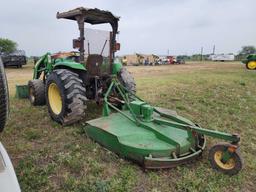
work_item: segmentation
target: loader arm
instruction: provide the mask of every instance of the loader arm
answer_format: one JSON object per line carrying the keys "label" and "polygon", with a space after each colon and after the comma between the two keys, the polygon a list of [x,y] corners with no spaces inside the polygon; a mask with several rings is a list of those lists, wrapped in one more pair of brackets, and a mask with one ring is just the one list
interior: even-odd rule
{"label": "loader arm", "polygon": [[51,55],[49,52],[47,53],[40,58],[36,63],[34,67],[33,79],[39,79],[43,71],[45,74],[48,73],[51,69],[52,71],[52,65],[49,65],[47,64],[51,62]]}

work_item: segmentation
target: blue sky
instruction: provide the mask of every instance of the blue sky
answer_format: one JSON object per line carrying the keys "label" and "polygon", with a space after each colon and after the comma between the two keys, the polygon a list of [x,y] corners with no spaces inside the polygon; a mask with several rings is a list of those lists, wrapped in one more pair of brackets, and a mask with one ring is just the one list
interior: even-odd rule
{"label": "blue sky", "polygon": [[52,52],[72,50],[72,39],[78,37],[78,33],[77,26],[75,22],[56,19],[56,11],[66,11],[80,6],[110,10],[116,15],[121,17],[120,22],[120,34],[118,39],[121,44],[121,50],[118,55],[127,54],[132,54],[136,52],[142,53],[167,54],[167,49],[173,55],[199,53],[202,45],[206,54],[212,52],[213,45],[216,45],[216,53],[237,53],[243,45],[252,45],[256,46],[256,16],[255,12],[256,0],[164,0],[153,1],[139,0],[120,1],[116,0],[46,0],[42,1],[28,0],[9,0],[1,2],[0,11],[0,37],[9,38],[14,40],[19,44],[19,48],[25,50],[28,55],[41,55],[48,51]]}

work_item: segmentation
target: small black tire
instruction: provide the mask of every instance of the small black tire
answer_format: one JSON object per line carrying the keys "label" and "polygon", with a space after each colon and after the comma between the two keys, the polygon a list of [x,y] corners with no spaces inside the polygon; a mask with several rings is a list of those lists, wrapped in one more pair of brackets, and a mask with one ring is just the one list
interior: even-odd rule
{"label": "small black tire", "polygon": [[8,117],[9,107],[9,99],[8,88],[7,79],[5,74],[4,67],[0,56],[0,132],[2,132],[3,131]]}
{"label": "small black tire", "polygon": [[78,74],[66,69],[57,69],[52,72],[47,79],[46,86],[46,101],[48,108],[49,113],[52,119],[57,122],[63,125],[70,125],[79,121],[84,118],[85,114],[87,97],[86,99],[86,90],[81,79],[80,79]]}
{"label": "small black tire", "polygon": [[45,85],[43,81],[39,79],[34,79],[36,80],[30,80],[28,83],[29,94],[29,98],[31,105],[36,106],[41,106],[46,104],[45,95]]}
{"label": "small black tire", "polygon": [[231,176],[234,175],[238,174],[238,172],[242,169],[243,165],[243,160],[241,156],[240,151],[241,150],[237,149],[231,154],[231,158],[226,162],[225,163],[221,161],[223,153],[228,150],[228,148],[232,145],[228,143],[220,143],[218,144],[217,144],[212,147],[211,148],[209,152],[209,160],[212,168],[223,173]]}
{"label": "small black tire", "polygon": [[135,94],[136,94],[136,84],[134,79],[130,72],[125,68],[123,67],[120,71],[118,75],[118,78],[119,80],[122,84],[130,93]]}

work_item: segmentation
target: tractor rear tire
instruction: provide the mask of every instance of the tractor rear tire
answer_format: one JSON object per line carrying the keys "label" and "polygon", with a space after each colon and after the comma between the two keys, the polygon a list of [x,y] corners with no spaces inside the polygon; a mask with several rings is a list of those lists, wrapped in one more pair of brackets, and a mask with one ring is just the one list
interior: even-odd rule
{"label": "tractor rear tire", "polygon": [[4,67],[0,56],[0,132],[2,132],[4,128],[8,117],[9,107],[9,101],[8,86],[6,76],[4,71]]}
{"label": "tractor rear tire", "polygon": [[40,106],[45,105],[46,102],[45,97],[45,85],[43,81],[39,79],[35,79],[37,80],[31,80],[28,82],[29,94],[29,99],[32,105],[35,106]]}
{"label": "tractor rear tire", "polygon": [[119,80],[128,91],[133,94],[136,94],[136,84],[134,79],[130,72],[128,72],[128,70],[126,68],[122,68],[118,75],[118,78]]}
{"label": "tractor rear tire", "polygon": [[57,122],[63,125],[70,125],[77,122],[83,118],[84,118],[86,107],[86,100],[87,102],[86,94],[86,90],[81,79],[80,79],[78,74],[66,69],[59,69],[52,72],[47,79],[46,86],[46,101],[48,108],[49,113],[52,119]]}

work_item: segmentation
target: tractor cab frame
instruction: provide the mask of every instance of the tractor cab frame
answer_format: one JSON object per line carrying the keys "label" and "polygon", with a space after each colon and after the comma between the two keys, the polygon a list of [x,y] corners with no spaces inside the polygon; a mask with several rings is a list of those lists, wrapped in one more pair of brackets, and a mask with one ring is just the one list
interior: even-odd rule
{"label": "tractor cab frame", "polygon": [[[85,23],[88,23],[92,25],[101,24],[110,24],[112,28],[112,31],[110,37],[110,51],[109,55],[110,73],[111,74],[113,70],[113,61],[115,56],[115,52],[120,49],[120,44],[116,42],[116,36],[118,32],[118,27],[119,17],[113,15],[111,12],[102,10],[95,8],[94,9],[88,8],[80,7],[69,11],[60,13],[59,11],[57,14],[57,19],[67,19],[77,21],[78,26],[80,33],[80,35],[78,39],[74,39],[73,42],[73,48],[78,48],[80,53],[80,63],[85,63],[85,42],[84,44],[85,36]],[[94,54],[94,59],[90,60],[102,60],[98,58],[95,59],[96,56]],[[86,59],[88,61],[91,59]]]}

